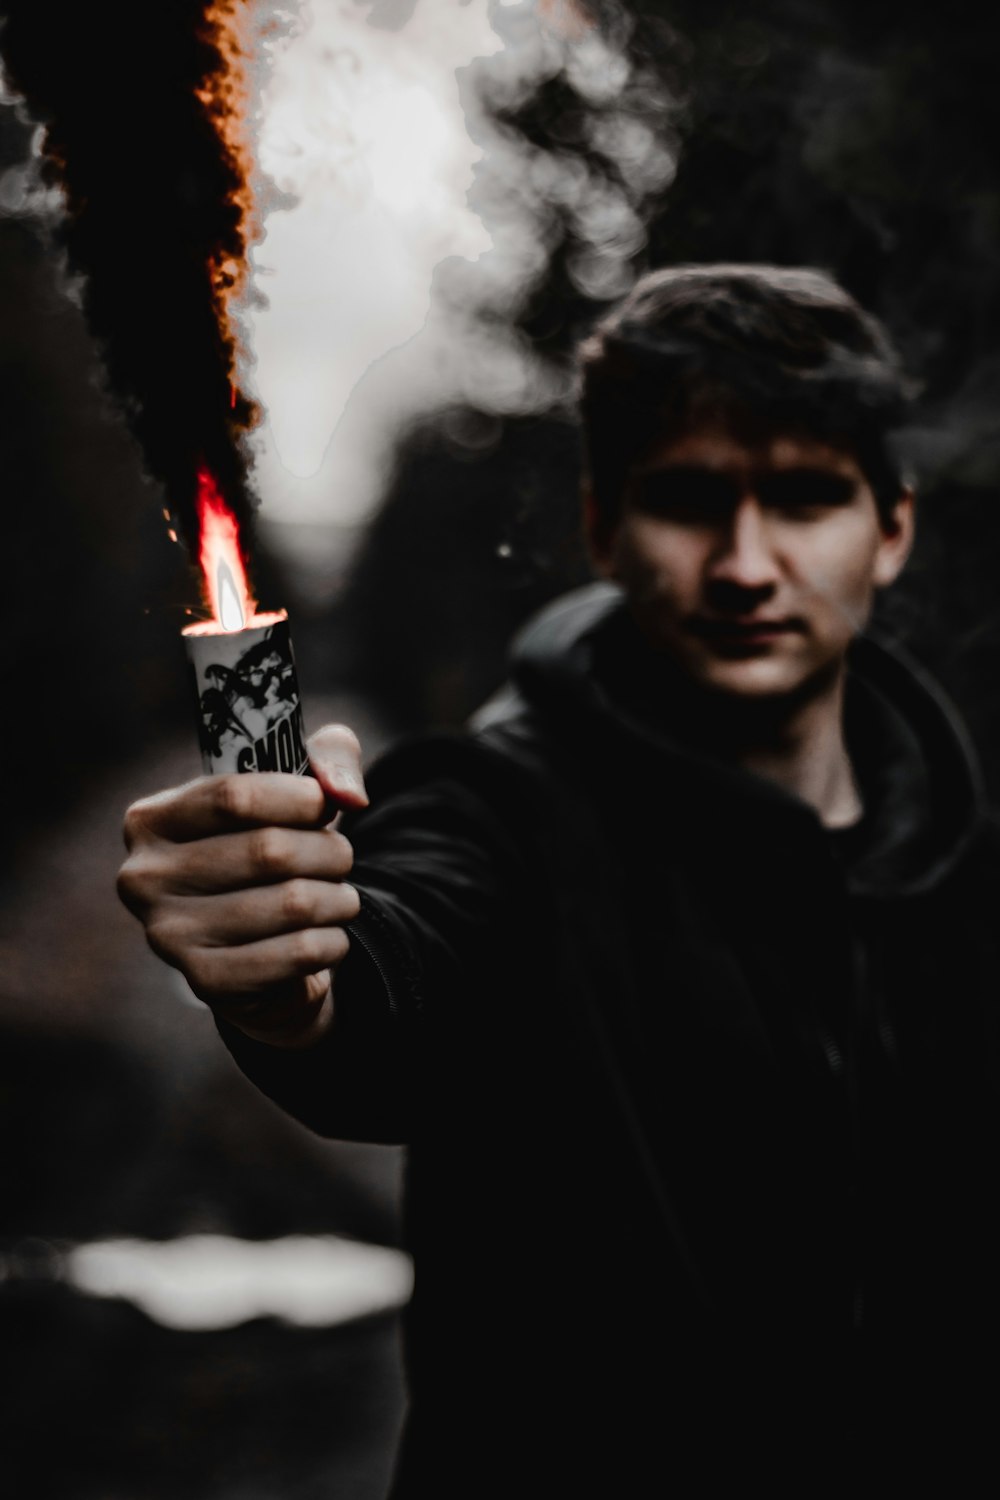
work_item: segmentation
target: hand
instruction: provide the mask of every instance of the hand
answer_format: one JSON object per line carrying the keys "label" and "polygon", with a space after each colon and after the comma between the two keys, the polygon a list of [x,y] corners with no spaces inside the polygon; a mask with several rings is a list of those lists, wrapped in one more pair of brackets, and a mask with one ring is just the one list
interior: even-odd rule
{"label": "hand", "polygon": [[124,832],[128,855],[117,878],[121,900],[142,922],[152,951],[182,972],[196,995],[251,1038],[280,1047],[308,1047],[325,1034],[333,1020],[332,975],[350,947],[344,925],[359,913],[359,894],[346,880],[354,860],[351,845],[330,823],[338,809],[367,805],[358,740],[346,726],[330,724],[311,737],[308,746],[315,778],[270,772],[204,777],[132,804],[125,815]]}

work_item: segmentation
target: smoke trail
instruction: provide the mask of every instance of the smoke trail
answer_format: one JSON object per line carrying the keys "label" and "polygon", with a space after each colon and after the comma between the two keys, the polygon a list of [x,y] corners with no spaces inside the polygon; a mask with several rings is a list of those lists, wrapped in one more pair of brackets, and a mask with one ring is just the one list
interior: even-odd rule
{"label": "smoke trail", "polygon": [[50,205],[57,190],[65,209],[53,231],[104,360],[108,378],[189,542],[197,535],[194,508],[197,466],[206,462],[244,523],[251,509],[241,439],[257,418],[253,403],[233,390],[234,341],[218,311],[245,262],[248,232],[245,172],[234,133],[217,128],[235,106],[229,69],[233,47],[230,25],[238,18],[242,0],[209,7],[204,0],[175,0],[138,9],[128,0],[106,0],[95,8],[65,0],[7,0],[0,41],[6,77],[40,125],[41,191],[28,206]]}
{"label": "smoke trail", "polygon": [[[132,15],[124,0],[85,13],[65,0],[13,0],[0,40],[10,79],[43,127],[44,192],[61,189],[67,212],[57,231],[113,385],[189,539],[194,535],[195,470],[205,461],[245,522],[250,507],[247,435],[266,406],[271,428],[255,436],[253,483],[274,515],[328,516],[331,495],[348,523],[366,514],[379,498],[394,437],[409,423],[454,404],[505,415],[551,409],[568,392],[565,364],[532,325],[531,300],[557,256],[582,308],[627,291],[644,244],[646,205],[671,181],[676,161],[675,105],[657,72],[629,54],[630,19],[619,3],[603,4],[598,25],[580,0],[470,0],[362,0],[356,8],[313,0],[280,58],[267,55],[273,30],[290,31],[288,14],[248,0],[179,0],[144,13],[141,55],[123,71],[117,61]],[[533,142],[523,120],[536,107],[561,110],[566,122],[557,146]],[[281,191],[260,202],[255,221],[247,187],[274,177]],[[256,176],[238,122],[265,126],[255,147]],[[316,456],[298,465],[289,454],[296,444]],[[257,237],[251,283],[240,280]],[[247,53],[256,49],[266,67],[251,68]],[[231,405],[234,365],[242,392]]]}

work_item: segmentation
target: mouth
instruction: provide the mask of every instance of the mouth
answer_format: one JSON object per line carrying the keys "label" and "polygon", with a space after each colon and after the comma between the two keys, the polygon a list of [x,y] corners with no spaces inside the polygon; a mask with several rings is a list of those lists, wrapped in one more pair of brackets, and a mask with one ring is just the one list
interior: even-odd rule
{"label": "mouth", "polygon": [[724,649],[765,647],[787,635],[801,633],[804,627],[800,620],[790,617],[778,619],[764,618],[737,618],[715,617],[698,615],[690,619],[689,628],[692,633],[703,639]]}

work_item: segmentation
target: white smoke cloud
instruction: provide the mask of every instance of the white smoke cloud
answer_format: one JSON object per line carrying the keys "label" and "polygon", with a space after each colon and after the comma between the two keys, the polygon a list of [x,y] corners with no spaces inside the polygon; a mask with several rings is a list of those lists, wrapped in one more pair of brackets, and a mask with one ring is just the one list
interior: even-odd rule
{"label": "white smoke cloud", "polygon": [[277,53],[263,97],[258,157],[263,172],[295,204],[267,215],[263,240],[253,249],[254,282],[267,305],[248,307],[244,316],[255,361],[252,379],[268,414],[273,445],[286,467],[299,476],[315,472],[354,385],[374,361],[418,332],[428,314],[432,268],[447,255],[475,257],[489,246],[483,227],[464,202],[477,152],[464,132],[454,68],[500,44],[479,5],[437,0],[429,11],[419,7],[404,31],[388,31],[367,25],[364,10],[332,0],[313,0],[295,34]]}
{"label": "white smoke cloud", "polygon": [[[542,410],[566,398],[566,377],[511,326],[511,318],[542,279],[566,218],[578,243],[567,269],[581,293],[596,300],[619,296],[633,283],[633,259],[645,244],[644,209],[670,182],[676,165],[675,107],[653,69],[637,66],[626,53],[624,12],[617,35],[596,31],[576,5],[418,0],[407,23],[393,32],[369,24],[365,10],[333,0],[311,0],[292,37],[276,46],[260,101],[260,167],[295,204],[271,211],[253,255],[254,285],[268,303],[243,309],[254,360],[249,380],[267,411],[268,423],[257,444],[255,471],[265,519],[311,522],[354,528],[370,514],[383,491],[394,438],[409,421],[462,401],[498,415]],[[591,162],[568,150],[542,149],[499,120],[561,74],[582,110]]]}

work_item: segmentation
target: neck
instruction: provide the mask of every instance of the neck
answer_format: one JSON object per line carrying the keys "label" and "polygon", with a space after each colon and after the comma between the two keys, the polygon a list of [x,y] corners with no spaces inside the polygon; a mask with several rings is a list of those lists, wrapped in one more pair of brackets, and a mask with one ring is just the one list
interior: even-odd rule
{"label": "neck", "polygon": [[856,822],[864,811],[843,734],[844,674],[842,666],[834,680],[819,693],[796,705],[789,705],[787,717],[774,713],[770,724],[758,722],[753,728],[757,731],[732,742],[731,758],[745,769],[776,783],[813,807],[826,827],[844,827]]}
{"label": "neck", "polygon": [[[621,655],[607,678],[649,717],[655,720],[665,701],[671,704],[670,729],[673,734],[683,725],[683,738],[693,748],[768,779],[813,807],[824,824],[830,828],[848,826],[859,818],[863,810],[844,736],[845,663],[835,663],[822,677],[811,680],[796,693],[773,699],[748,700],[700,689],[664,659],[638,647],[633,634],[629,649]],[[635,629],[628,621],[623,628],[631,632]]]}
{"label": "neck", "polygon": [[[827,828],[843,828],[861,818],[862,804],[844,736],[844,686],[847,680],[845,663],[839,663],[823,678],[809,682],[797,693],[775,699],[734,699],[726,694],[710,693],[672,674],[672,728],[684,723],[684,738],[693,748],[766,778],[814,807]],[[645,698],[648,711],[655,713],[655,691]]]}

